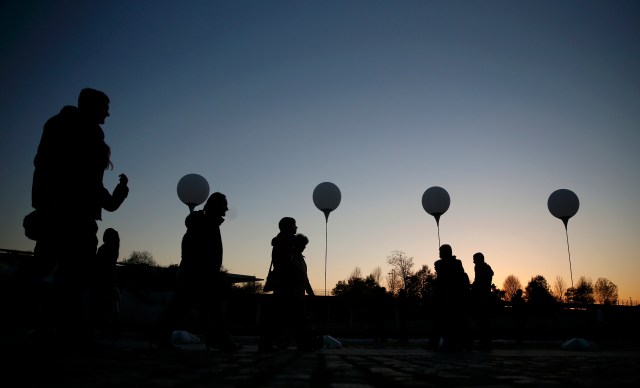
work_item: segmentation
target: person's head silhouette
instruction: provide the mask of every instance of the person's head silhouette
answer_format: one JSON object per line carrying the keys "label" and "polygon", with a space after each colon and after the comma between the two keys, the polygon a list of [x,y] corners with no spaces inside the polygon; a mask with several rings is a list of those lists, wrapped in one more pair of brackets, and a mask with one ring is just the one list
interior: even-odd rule
{"label": "person's head silhouette", "polygon": [[228,203],[225,195],[216,191],[215,193],[211,194],[206,203],[203,210],[204,210],[205,215],[223,217],[225,216],[228,209]]}
{"label": "person's head silhouette", "polygon": [[307,236],[301,233],[299,233],[295,235],[294,242],[294,246],[295,250],[299,252],[303,252],[308,244],[309,240]]}
{"label": "person's head silhouette", "polygon": [[446,259],[452,257],[452,250],[451,246],[447,244],[444,244],[440,246],[439,251],[439,257],[443,259]]}
{"label": "person's head silhouette", "polygon": [[478,252],[473,255],[473,260],[474,264],[477,264],[484,263],[484,256],[482,253]]}
{"label": "person's head silhouette", "polygon": [[108,228],[104,231],[103,236],[103,242],[108,245],[119,245],[120,241],[119,235],[117,231],[112,228]]}
{"label": "person's head silhouette", "polygon": [[296,221],[294,218],[290,217],[283,217],[279,222],[279,224],[278,224],[280,232],[287,234],[291,234],[292,235],[296,233],[297,228]]}
{"label": "person's head silhouette", "polygon": [[78,108],[80,112],[91,120],[98,124],[104,124],[106,117],[109,117],[109,103],[110,101],[107,95],[103,92],[90,88],[81,89],[78,99]]}

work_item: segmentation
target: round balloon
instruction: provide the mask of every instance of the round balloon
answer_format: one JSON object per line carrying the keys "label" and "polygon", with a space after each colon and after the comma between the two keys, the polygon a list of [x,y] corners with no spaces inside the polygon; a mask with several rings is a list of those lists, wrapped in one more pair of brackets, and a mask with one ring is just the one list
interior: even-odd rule
{"label": "round balloon", "polygon": [[341,193],[338,187],[334,184],[330,182],[324,182],[317,185],[313,192],[313,201],[316,207],[320,210],[324,212],[327,218],[330,212],[336,209],[339,205],[341,201]]}
{"label": "round balloon", "polygon": [[206,179],[200,175],[196,174],[187,174],[180,179],[177,186],[177,193],[181,201],[192,209],[206,201],[208,197],[210,188]]}
{"label": "round balloon", "polygon": [[422,205],[425,211],[429,214],[437,218],[438,218],[447,211],[450,205],[450,197],[448,193],[444,188],[438,186],[434,186],[427,189],[424,193],[422,197]]}
{"label": "round balloon", "polygon": [[566,222],[570,218],[576,214],[579,208],[579,200],[577,195],[573,191],[566,189],[560,189],[555,191],[549,196],[547,205],[549,210],[552,215]]}

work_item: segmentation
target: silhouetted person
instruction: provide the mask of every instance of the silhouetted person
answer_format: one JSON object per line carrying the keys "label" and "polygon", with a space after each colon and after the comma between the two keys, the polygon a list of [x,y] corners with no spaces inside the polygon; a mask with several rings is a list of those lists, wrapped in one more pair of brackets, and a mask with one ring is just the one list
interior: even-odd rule
{"label": "silhouetted person", "polygon": [[307,270],[307,266],[304,254],[303,253],[309,242],[308,237],[301,233],[299,233],[294,236],[294,251],[292,256],[294,276],[292,280],[294,293],[298,296],[304,296],[306,294],[311,296],[315,295],[309,280]]}
{"label": "silhouetted person", "polygon": [[523,340],[526,323],[526,317],[525,302],[523,296],[523,289],[518,289],[512,297],[511,301],[513,318],[516,330],[515,337],[516,346],[521,347],[523,343]]}
{"label": "silhouetted person", "polygon": [[34,250],[37,266],[31,273],[36,277],[54,273],[55,325],[59,338],[76,342],[80,345],[86,344],[89,332],[82,305],[98,244],[97,231],[102,209],[112,212],[118,209],[129,193],[127,177],[121,173],[119,182],[112,195],[103,185],[103,171],[113,167],[110,158],[110,148],[105,142],[101,125],[109,115],[109,99],[105,93],[88,87],[80,92],[77,106],[64,106],[61,111],[46,122],[34,161],[34,170],[32,186],[32,206],[37,212],[43,234],[37,237]]}
{"label": "silhouetted person", "polygon": [[478,326],[479,342],[479,346],[480,350],[491,350],[490,317],[493,306],[493,297],[491,292],[492,278],[494,273],[491,267],[485,261],[484,255],[480,252],[473,254],[474,270],[475,275],[471,290],[474,315]]}
{"label": "silhouetted person", "polygon": [[470,283],[461,261],[454,256],[450,245],[444,243],[439,250],[439,259],[434,264],[436,275],[433,298],[435,318],[434,317],[436,331],[440,340],[438,350],[462,350],[468,346],[467,310],[469,298]]}
{"label": "silhouetted person", "polygon": [[95,304],[96,316],[97,324],[103,327],[114,342],[118,337],[120,332],[119,323],[119,317],[120,293],[116,283],[116,264],[119,256],[120,238],[118,232],[112,228],[107,228],[103,234],[103,243],[98,249],[95,263],[94,286]]}
{"label": "silhouetted person", "polygon": [[303,253],[310,240],[303,234],[299,233],[294,236],[294,246],[292,258],[292,277],[289,281],[291,282],[292,298],[292,307],[291,322],[298,350],[315,350],[313,325],[306,305],[305,294],[311,296],[315,296],[308,277],[306,260]]}
{"label": "silhouetted person", "polygon": [[182,256],[177,275],[177,285],[175,293],[160,317],[157,330],[153,335],[152,341],[161,348],[174,348],[171,342],[171,336],[192,309],[197,310],[203,338],[207,348],[215,347],[224,352],[234,351],[241,348],[233,342],[228,332],[226,317],[226,289],[229,285],[225,275],[221,270],[223,261],[223,247],[220,230],[220,226],[228,209],[228,203],[225,195],[215,191],[208,199],[203,210],[190,213],[185,220],[187,231],[183,237],[181,246]]}
{"label": "silhouetted person", "polygon": [[290,340],[286,335],[286,329],[281,326],[281,318],[290,316],[290,303],[294,291],[290,280],[295,274],[295,269],[293,262],[295,236],[297,229],[296,220],[291,217],[284,217],[278,222],[279,232],[271,241],[272,249],[271,255],[274,273],[280,281],[276,284],[272,295],[263,306],[261,320],[261,333],[258,350],[261,354],[275,351],[277,347],[287,347]]}

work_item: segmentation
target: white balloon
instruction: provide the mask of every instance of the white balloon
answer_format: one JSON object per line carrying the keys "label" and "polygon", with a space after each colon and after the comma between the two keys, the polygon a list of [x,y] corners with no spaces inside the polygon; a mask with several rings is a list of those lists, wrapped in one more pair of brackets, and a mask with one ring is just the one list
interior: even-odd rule
{"label": "white balloon", "polygon": [[334,184],[330,182],[324,182],[317,185],[313,192],[313,201],[316,207],[324,213],[327,219],[330,212],[336,209],[339,205],[341,201],[341,193],[338,187]]}
{"label": "white balloon", "polygon": [[555,217],[560,219],[567,225],[568,220],[576,214],[579,208],[579,200],[577,196],[573,191],[566,189],[560,189],[555,191],[549,196],[547,204],[550,213]]}
{"label": "white balloon", "polygon": [[438,220],[441,215],[445,213],[448,209],[450,205],[450,197],[448,193],[444,188],[438,186],[434,186],[427,189],[424,193],[422,197],[422,205],[425,211],[429,214],[433,216]]}
{"label": "white balloon", "polygon": [[177,190],[178,196],[183,203],[189,206],[190,210],[206,201],[208,197],[210,188],[206,179],[200,175],[196,174],[187,174],[180,179],[177,186]]}

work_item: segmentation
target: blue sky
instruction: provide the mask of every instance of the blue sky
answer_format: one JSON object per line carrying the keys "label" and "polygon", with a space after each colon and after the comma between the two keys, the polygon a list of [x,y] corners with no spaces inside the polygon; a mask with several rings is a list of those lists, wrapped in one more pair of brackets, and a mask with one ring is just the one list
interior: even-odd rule
{"label": "blue sky", "polygon": [[[130,177],[130,197],[116,213],[104,213],[99,233],[109,226],[120,231],[122,259],[135,250],[150,252],[160,265],[178,264],[187,207],[177,198],[176,187],[180,177],[194,172],[207,178],[212,190],[228,195],[230,210],[222,228],[225,250],[224,265],[232,272],[265,277],[269,265],[270,243],[280,218],[291,215],[311,241],[306,253],[313,288],[324,289],[326,225],[327,237],[327,288],[348,277],[357,266],[366,275],[378,266],[387,274],[386,257],[398,249],[414,259],[416,269],[437,259],[438,238],[435,220],[422,209],[421,196],[430,186],[441,186],[449,192],[452,204],[440,221],[441,242],[450,244],[469,274],[473,274],[472,254],[481,250],[495,272],[494,282],[500,287],[506,275],[515,274],[523,284],[540,273],[552,284],[558,276],[571,283],[564,225],[547,211],[547,199],[554,190],[568,188],[580,197],[580,208],[568,228],[574,283],[581,275],[594,280],[604,276],[618,285],[621,299],[639,300],[640,164],[640,7],[635,1],[180,1],[3,1],[0,6],[0,125],[3,189],[0,195],[0,248],[32,251],[34,243],[23,236],[22,217],[29,212],[32,163],[44,122],[64,105],[74,105],[83,86],[103,90],[111,97],[111,115],[103,127],[116,169],[105,173],[105,186],[112,190],[121,172]],[[326,219],[311,201],[314,187],[325,180],[335,183],[343,193],[341,205]]]}

